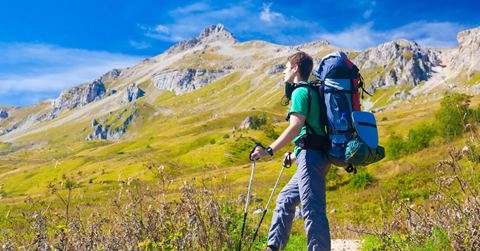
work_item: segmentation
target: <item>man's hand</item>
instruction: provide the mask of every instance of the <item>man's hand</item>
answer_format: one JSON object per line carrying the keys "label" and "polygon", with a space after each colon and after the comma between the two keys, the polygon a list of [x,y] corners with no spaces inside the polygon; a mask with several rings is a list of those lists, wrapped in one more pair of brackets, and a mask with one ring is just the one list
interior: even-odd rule
{"label": "man's hand", "polygon": [[267,154],[266,150],[262,147],[258,145],[253,149],[253,150],[250,155],[250,157],[249,157],[251,161],[255,161],[258,160]]}

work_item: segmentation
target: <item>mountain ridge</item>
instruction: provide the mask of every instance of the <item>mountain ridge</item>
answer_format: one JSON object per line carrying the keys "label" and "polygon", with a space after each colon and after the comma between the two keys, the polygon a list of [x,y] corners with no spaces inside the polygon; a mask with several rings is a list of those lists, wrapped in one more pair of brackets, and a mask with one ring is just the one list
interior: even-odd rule
{"label": "mountain ridge", "polygon": [[[176,96],[192,92],[237,72],[244,78],[252,78],[250,88],[257,87],[268,78],[274,81],[281,81],[280,73],[287,56],[298,50],[304,50],[318,60],[329,52],[340,50],[348,52],[353,61],[358,65],[370,91],[374,92],[378,89],[394,88],[398,90],[381,102],[374,99],[364,107],[369,108],[386,106],[390,103],[397,103],[415,96],[422,96],[437,89],[427,87],[431,85],[439,89],[452,89],[450,83],[466,74],[474,76],[480,67],[478,61],[480,28],[476,28],[460,32],[458,36],[459,48],[441,50],[422,47],[415,42],[402,39],[386,42],[374,47],[361,51],[335,47],[327,41],[319,40],[295,46],[284,46],[262,41],[252,41],[238,42],[231,33],[221,24],[208,26],[202,30],[197,37],[177,43],[159,55],[144,60],[137,65],[121,69],[114,69],[104,74],[95,80],[63,91],[58,98],[53,101],[50,107],[43,102],[28,108],[9,108],[9,119],[0,120],[0,140],[7,140],[19,137],[20,133],[43,126],[49,127],[48,122],[63,116],[81,118],[91,121],[126,106],[123,100],[129,86],[138,86],[146,93],[139,99],[146,99],[154,106],[155,101],[166,92],[173,92]],[[267,92],[276,95],[281,91],[279,85],[273,85],[273,89]],[[102,102],[102,108],[90,105],[108,97],[108,101]],[[431,83],[427,80],[435,79],[439,75],[446,75]],[[10,137],[15,130],[17,137]],[[75,115],[75,110],[84,115]],[[471,90],[463,87],[462,92]],[[399,90],[397,86],[404,86]],[[161,110],[165,108],[156,107]]]}

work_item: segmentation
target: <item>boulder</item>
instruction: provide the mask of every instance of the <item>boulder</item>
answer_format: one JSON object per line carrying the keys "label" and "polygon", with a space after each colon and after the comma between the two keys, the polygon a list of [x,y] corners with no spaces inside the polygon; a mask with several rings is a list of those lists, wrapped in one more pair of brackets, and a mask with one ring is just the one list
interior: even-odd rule
{"label": "boulder", "polygon": [[250,116],[249,116],[245,118],[239,126],[239,129],[251,129],[252,127],[253,122],[253,118]]}
{"label": "boulder", "polygon": [[145,95],[145,92],[141,89],[135,84],[129,85],[126,89],[123,100],[128,103],[128,102],[132,102]]}

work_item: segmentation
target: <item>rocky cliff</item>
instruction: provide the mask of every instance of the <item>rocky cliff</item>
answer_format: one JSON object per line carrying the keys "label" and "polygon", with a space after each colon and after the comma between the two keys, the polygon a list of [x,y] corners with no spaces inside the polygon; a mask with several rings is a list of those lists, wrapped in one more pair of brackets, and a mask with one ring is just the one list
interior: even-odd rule
{"label": "rocky cliff", "polygon": [[370,82],[369,90],[373,92],[376,88],[401,84],[405,84],[415,86],[421,82],[426,80],[432,75],[432,68],[440,64],[437,51],[423,48],[415,42],[401,39],[382,44],[376,47],[370,48],[365,51],[359,53],[353,60],[361,70],[362,74],[367,82]]}
{"label": "rocky cliff", "polygon": [[480,72],[480,28],[476,28],[467,30],[458,33],[457,38],[459,45],[457,51],[454,55],[451,62],[451,66],[454,70],[459,71],[466,71],[467,74],[475,72]]}
{"label": "rocky cliff", "polygon": [[89,103],[96,101],[100,99],[105,95],[106,91],[105,85],[101,79],[97,79],[89,83],[74,87],[70,89],[63,91],[58,98],[53,101],[53,108],[51,113],[51,117],[55,117],[62,111],[84,106]]}
{"label": "rocky cliff", "polygon": [[155,86],[162,90],[167,90],[175,92],[176,94],[180,94],[194,90],[202,87],[229,73],[229,70],[218,70],[196,69],[187,69],[183,70],[179,70],[163,72],[158,74],[154,75],[152,80]]}

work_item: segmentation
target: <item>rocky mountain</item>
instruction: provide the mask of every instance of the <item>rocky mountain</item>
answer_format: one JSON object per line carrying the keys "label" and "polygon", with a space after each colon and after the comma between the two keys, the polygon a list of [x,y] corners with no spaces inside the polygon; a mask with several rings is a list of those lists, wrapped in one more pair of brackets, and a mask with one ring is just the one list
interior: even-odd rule
{"label": "rocky mountain", "polygon": [[480,28],[476,28],[467,30],[458,33],[457,38],[459,45],[458,49],[456,51],[453,55],[450,65],[454,70],[459,71],[464,71],[468,74],[476,72],[480,72]]}
{"label": "rocky mountain", "polygon": [[223,24],[218,24],[216,25],[212,25],[207,27],[196,37],[192,39],[179,42],[170,48],[165,52],[170,53],[176,53],[182,51],[187,50],[200,45],[205,45],[213,41],[221,41],[227,43],[232,44],[236,42],[236,40],[231,32],[226,29]]}
{"label": "rocky mountain", "polygon": [[[312,55],[317,63],[324,55],[336,50],[345,50],[359,67],[370,91],[395,89],[395,91],[383,91],[364,102],[373,104],[364,106],[368,109],[374,106],[380,108],[388,105],[394,101],[408,100],[413,94],[418,96],[443,89],[452,89],[452,81],[461,75],[466,79],[471,79],[479,70],[480,27],[458,33],[459,48],[433,49],[423,47],[415,42],[402,39],[392,41],[361,51],[335,47],[327,41],[316,41],[295,46],[284,46],[261,41],[238,42],[231,33],[222,24],[207,27],[194,38],[177,43],[160,55],[146,59],[136,65],[123,69],[114,69],[92,81],[63,91],[52,103],[46,102],[29,107],[0,112],[0,141],[12,141],[31,133],[46,131],[64,124],[75,123],[89,124],[83,137],[90,139],[119,139],[135,121],[138,112],[112,120],[112,115],[137,103],[144,103],[153,108],[152,115],[165,114],[176,116],[180,114],[202,112],[215,110],[215,114],[246,111],[259,107],[274,107],[282,93],[281,76],[286,58],[297,50],[302,50]],[[181,101],[212,83],[220,82],[217,88],[208,95],[220,95],[216,98],[197,98],[195,103],[190,100],[185,102]],[[175,99],[166,99],[168,93],[172,93]],[[474,90],[467,86],[462,91]],[[171,105],[178,99],[179,104]],[[455,86],[463,86],[456,81]]]}
{"label": "rocky mountain", "polygon": [[440,63],[438,52],[434,50],[422,47],[415,42],[402,39],[382,44],[378,46],[359,53],[353,60],[362,71],[364,77],[370,84],[369,89],[372,93],[376,88],[405,84],[415,86],[431,77],[433,67],[438,66]]}
{"label": "rocky mountain", "polygon": [[102,79],[98,79],[88,83],[74,87],[70,89],[63,91],[58,98],[53,101],[53,108],[51,113],[51,117],[56,117],[60,112],[68,109],[72,109],[84,106],[90,103],[98,100],[102,98],[106,94],[106,89]]}

